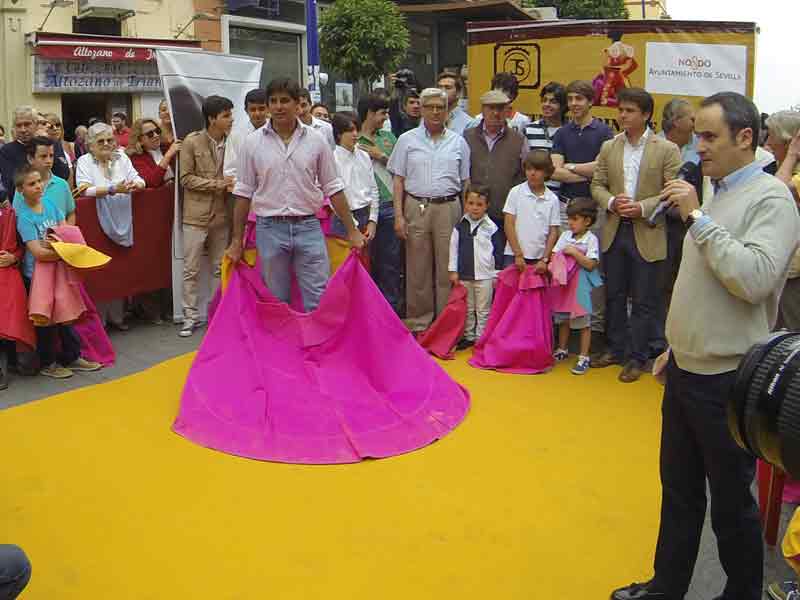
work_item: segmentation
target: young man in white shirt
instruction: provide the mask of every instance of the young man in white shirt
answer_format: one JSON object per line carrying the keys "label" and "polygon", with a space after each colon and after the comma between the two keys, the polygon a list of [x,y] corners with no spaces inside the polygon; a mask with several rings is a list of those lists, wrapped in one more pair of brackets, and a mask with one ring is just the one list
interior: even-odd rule
{"label": "young man in white shirt", "polygon": [[234,127],[228,137],[226,142],[223,171],[224,176],[236,177],[238,156],[242,145],[247,136],[264,125],[269,117],[269,112],[267,104],[266,91],[262,88],[256,88],[248,92],[245,98],[245,111],[249,118],[242,126]]}
{"label": "young man in white shirt", "polygon": [[332,150],[335,150],[336,145],[331,124],[326,121],[317,118],[312,115],[311,110],[313,105],[309,90],[305,88],[300,88],[300,99],[298,105],[298,117],[303,124],[310,127],[325,138]]}
{"label": "young man in white shirt", "polygon": [[[334,113],[332,120],[334,135],[337,145],[334,151],[334,157],[339,174],[344,184],[344,190],[352,216],[360,230],[364,232],[367,244],[375,237],[379,212],[379,195],[371,159],[367,152],[358,147],[358,130],[356,120],[345,113]],[[346,236],[345,226],[337,215],[333,220],[331,231],[342,238]]]}

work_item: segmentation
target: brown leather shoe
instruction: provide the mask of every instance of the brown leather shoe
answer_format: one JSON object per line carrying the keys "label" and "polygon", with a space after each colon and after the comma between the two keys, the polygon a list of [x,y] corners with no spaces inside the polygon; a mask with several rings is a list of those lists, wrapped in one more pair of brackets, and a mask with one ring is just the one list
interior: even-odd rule
{"label": "brown leather shoe", "polygon": [[591,358],[591,364],[593,368],[604,368],[613,365],[617,365],[621,364],[621,360],[614,355],[609,352],[606,352],[598,356]]}
{"label": "brown leather shoe", "polygon": [[618,378],[620,382],[631,383],[639,380],[643,372],[641,366],[637,363],[633,361],[626,363]]}

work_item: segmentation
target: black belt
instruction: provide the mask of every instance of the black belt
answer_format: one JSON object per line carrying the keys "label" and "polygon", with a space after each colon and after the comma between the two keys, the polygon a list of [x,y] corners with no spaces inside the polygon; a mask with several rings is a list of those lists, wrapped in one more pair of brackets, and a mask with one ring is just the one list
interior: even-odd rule
{"label": "black belt", "polygon": [[316,215],[289,215],[271,216],[266,217],[264,218],[279,222],[298,222],[314,218],[316,218]]}
{"label": "black belt", "polygon": [[420,202],[434,204],[442,204],[456,200],[459,197],[456,195],[445,196],[429,197],[430,198],[419,197],[409,194],[416,200]]}

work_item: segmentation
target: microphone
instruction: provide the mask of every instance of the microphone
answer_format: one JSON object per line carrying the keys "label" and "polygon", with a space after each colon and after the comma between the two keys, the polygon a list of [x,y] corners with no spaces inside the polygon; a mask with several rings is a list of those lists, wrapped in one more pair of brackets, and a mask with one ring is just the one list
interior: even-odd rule
{"label": "microphone", "polygon": [[[691,161],[686,161],[681,167],[675,179],[691,182],[695,186],[695,182],[698,178],[700,168],[698,164]],[[647,220],[648,223],[651,227],[656,225],[656,220],[670,208],[668,201],[664,199],[656,208]]]}

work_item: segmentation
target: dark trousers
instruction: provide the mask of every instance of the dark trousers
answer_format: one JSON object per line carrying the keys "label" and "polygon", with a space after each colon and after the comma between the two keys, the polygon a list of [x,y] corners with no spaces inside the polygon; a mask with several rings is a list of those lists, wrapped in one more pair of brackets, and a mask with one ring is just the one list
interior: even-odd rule
{"label": "dark trousers", "polygon": [[660,458],[660,471],[662,486],[661,522],[654,564],[656,584],[672,598],[683,598],[688,589],[697,557],[706,508],[706,479],[710,487],[712,527],[717,539],[719,558],[728,578],[722,598],[726,600],[760,600],[762,596],[763,548],[758,508],[751,491],[755,470],[755,459],[737,446],[728,430],[726,406],[735,378],[735,372],[712,375],[698,375],[681,370],[672,357],[667,367],[666,385],[662,406],[662,432]]}
{"label": "dark trousers", "polygon": [[27,585],[31,577],[31,565],[26,555],[19,547],[12,545],[0,544],[0,600],[13,600],[20,594]]}
{"label": "dark trousers", "polygon": [[[659,292],[660,271],[664,261],[648,262],[642,258],[636,245],[632,223],[621,223],[616,233],[615,239],[603,258],[606,280],[606,311],[605,316],[607,343],[610,352],[621,360],[628,359],[643,365],[649,358],[649,342],[652,330],[652,321],[656,317]],[[628,300],[629,296],[633,304],[629,321],[628,315]]]}
{"label": "dark trousers", "polygon": [[376,230],[376,235],[371,245],[371,269],[373,278],[383,295],[398,315],[403,316],[404,308],[403,265],[404,261],[402,240],[398,238],[394,230],[395,211],[392,202],[384,202],[380,204],[379,218]]}

